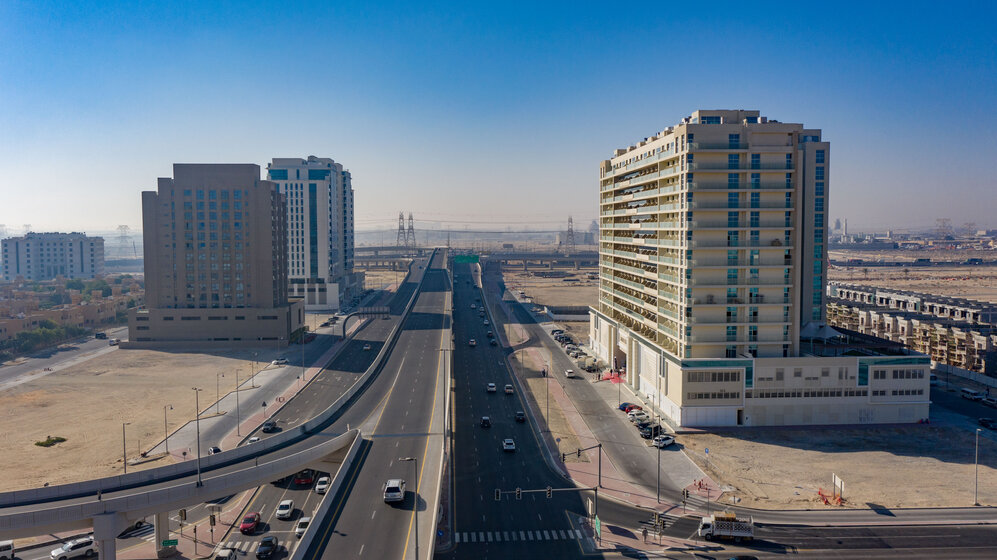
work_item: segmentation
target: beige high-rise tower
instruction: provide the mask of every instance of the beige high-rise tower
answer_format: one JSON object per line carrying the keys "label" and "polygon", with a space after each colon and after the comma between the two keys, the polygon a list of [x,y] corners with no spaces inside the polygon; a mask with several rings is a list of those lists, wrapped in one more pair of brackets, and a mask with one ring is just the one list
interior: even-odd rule
{"label": "beige high-rise tower", "polygon": [[[769,380],[758,368],[771,366],[774,378],[785,381],[785,367],[802,380],[804,362],[814,367],[828,364],[807,361],[830,359],[801,348],[801,334],[819,332],[825,320],[826,249],[830,151],[819,130],[763,118],[756,110],[699,110],[679,123],[626,149],[619,149],[600,168],[600,285],[598,305],[592,308],[590,342],[597,355],[613,368],[626,370],[626,383],[651,398],[662,415],[676,425],[733,425],[786,423],[835,423],[834,419],[809,416],[801,409],[768,415],[764,409],[750,414],[756,377]],[[868,369],[837,361],[842,382]],[[856,378],[853,392],[844,385],[834,387],[835,393],[867,392]]]}

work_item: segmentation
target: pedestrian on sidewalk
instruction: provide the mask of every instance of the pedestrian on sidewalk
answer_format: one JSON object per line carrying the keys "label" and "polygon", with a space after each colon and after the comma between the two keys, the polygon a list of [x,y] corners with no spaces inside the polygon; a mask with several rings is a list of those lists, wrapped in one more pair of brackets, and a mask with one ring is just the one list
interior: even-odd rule
{"label": "pedestrian on sidewalk", "polygon": [[645,526],[642,530],[642,534],[643,542],[645,543],[647,542],[648,534],[648,530]]}

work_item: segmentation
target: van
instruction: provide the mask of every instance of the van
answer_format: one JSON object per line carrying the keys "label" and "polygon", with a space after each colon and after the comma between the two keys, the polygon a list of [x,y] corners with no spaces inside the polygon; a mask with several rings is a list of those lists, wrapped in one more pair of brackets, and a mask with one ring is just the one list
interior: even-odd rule
{"label": "van", "polygon": [[991,397],[986,397],[981,400],[982,404],[989,406],[993,408],[997,408],[997,398]]}
{"label": "van", "polygon": [[14,544],[13,540],[7,540],[3,541],[0,541],[0,560],[13,560],[15,553],[14,548]]}
{"label": "van", "polygon": [[960,393],[960,397],[973,401],[979,401],[983,399],[983,395],[978,391],[966,388],[963,388]]}

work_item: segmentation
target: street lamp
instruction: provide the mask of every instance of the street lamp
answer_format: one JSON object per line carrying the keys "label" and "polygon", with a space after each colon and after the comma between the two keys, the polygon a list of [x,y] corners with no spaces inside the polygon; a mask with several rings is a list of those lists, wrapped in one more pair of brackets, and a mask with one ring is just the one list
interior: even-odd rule
{"label": "street lamp", "polygon": [[163,407],[164,409],[164,442],[167,454],[169,453],[168,444],[168,437],[169,435],[167,417],[167,409],[172,410],[173,408],[172,404],[168,404]]}
{"label": "street lamp", "polygon": [[240,402],[239,389],[240,387],[238,375],[239,373],[239,368],[236,368],[235,371],[236,380],[235,389],[237,409],[237,436],[241,436],[240,427],[241,421],[240,406]]}
{"label": "street lamp", "polygon": [[974,503],[975,506],[979,506],[978,493],[978,467],[979,445],[979,435],[983,428],[976,428],[976,441],[975,464],[975,480]]}
{"label": "street lamp", "polygon": [[195,387],[190,388],[195,392],[195,423],[196,427],[197,467],[197,481],[196,485],[199,487],[202,486],[201,471],[201,450],[199,426],[199,418],[200,414],[199,407],[199,393],[202,389]]}
{"label": "street lamp", "polygon": [[223,373],[216,373],[216,414],[220,414],[219,410],[220,400],[219,381],[221,377],[225,377]]}
{"label": "street lamp", "polygon": [[130,422],[122,422],[122,434],[123,456],[124,474],[127,474],[127,464],[126,447],[125,430],[125,426],[130,424]]}
{"label": "street lamp", "polygon": [[412,461],[414,465],[414,478],[415,482],[414,505],[413,509],[415,517],[415,558],[418,560],[419,556],[418,536],[419,532],[418,525],[418,518],[419,496],[418,485],[419,481],[418,478],[418,462],[417,457],[406,457],[398,459],[401,461]]}

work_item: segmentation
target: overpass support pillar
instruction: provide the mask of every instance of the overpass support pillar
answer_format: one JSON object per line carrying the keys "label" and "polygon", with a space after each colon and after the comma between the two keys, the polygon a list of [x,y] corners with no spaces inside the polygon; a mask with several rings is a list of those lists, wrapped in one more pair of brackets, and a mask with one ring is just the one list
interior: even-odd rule
{"label": "overpass support pillar", "polygon": [[167,558],[176,555],[176,547],[171,546],[167,547],[162,546],[162,541],[170,539],[169,528],[169,511],[157,512],[154,517],[154,535],[157,558]]}
{"label": "overpass support pillar", "polygon": [[94,539],[98,546],[101,560],[116,560],[116,537],[125,528],[126,524],[124,516],[119,513],[105,513],[93,517]]}

